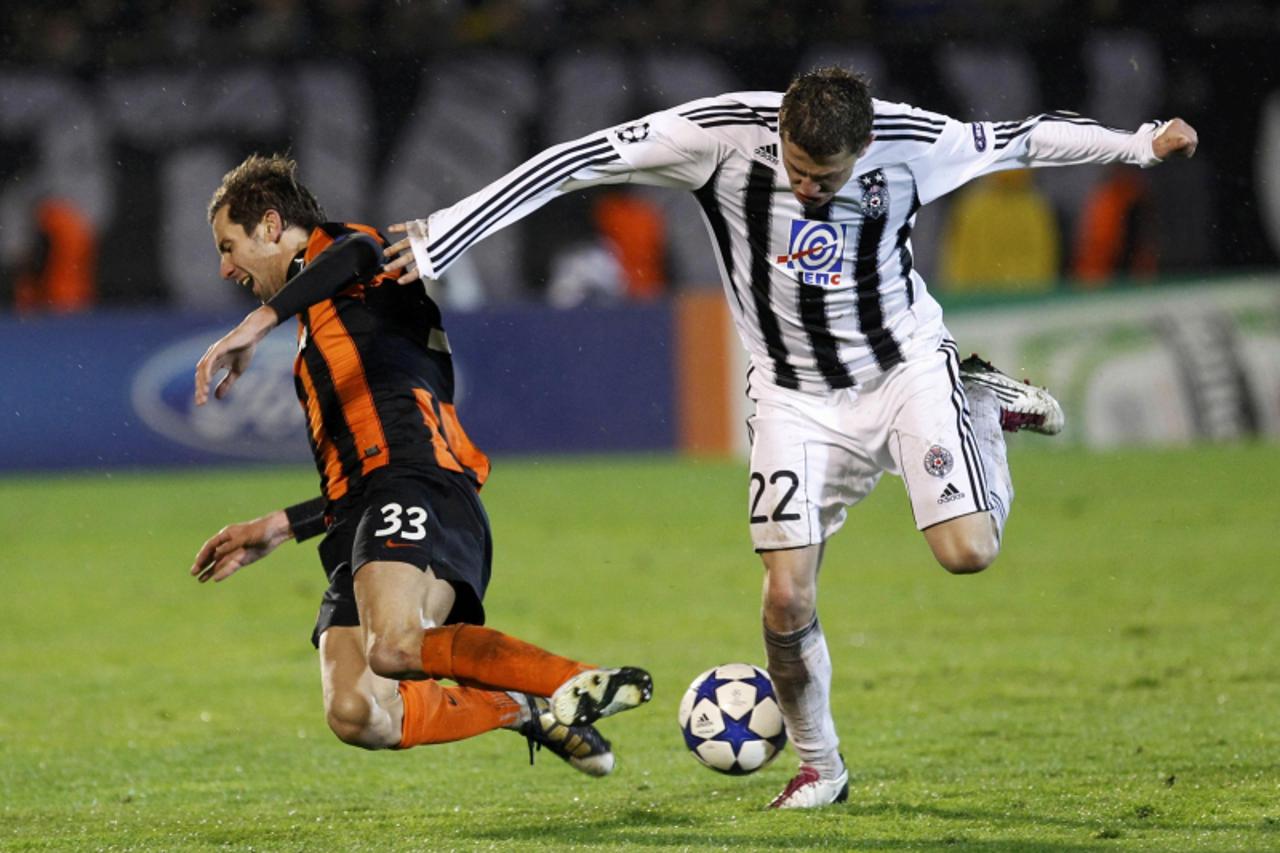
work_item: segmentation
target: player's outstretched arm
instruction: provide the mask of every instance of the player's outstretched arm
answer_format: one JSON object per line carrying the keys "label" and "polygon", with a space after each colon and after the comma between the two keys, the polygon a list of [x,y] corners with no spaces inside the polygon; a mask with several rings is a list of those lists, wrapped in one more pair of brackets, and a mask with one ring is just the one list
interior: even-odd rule
{"label": "player's outstretched arm", "polygon": [[224,398],[236,381],[249,368],[256,345],[281,322],[315,304],[333,297],[353,284],[376,273],[383,261],[380,243],[367,235],[359,234],[338,241],[294,277],[262,306],[249,314],[238,326],[208,349],[197,365],[195,380],[195,403],[202,406],[207,401],[212,378],[225,368],[228,374],[217,386],[214,393],[217,399]]}
{"label": "player's outstretched arm", "polygon": [[[704,186],[721,163],[728,143],[681,114],[690,104],[654,113],[626,125],[598,130],[577,139],[551,146],[455,204],[434,211],[427,219],[413,219],[388,227],[388,232],[405,237],[386,249],[383,270],[403,283],[441,277],[471,246],[528,215],[558,197],[592,187],[626,183],[691,190]],[[717,105],[714,99],[694,103],[704,107]]]}
{"label": "player's outstretched arm", "polygon": [[228,372],[218,384],[214,393],[217,399],[223,399],[236,381],[249,367],[257,344],[278,324],[278,315],[272,307],[263,305],[248,314],[239,325],[208,348],[197,364],[195,375],[195,403],[200,406],[207,402],[213,378],[224,369]]}
{"label": "player's outstretched arm", "polygon": [[278,510],[251,521],[238,523],[226,526],[203,544],[196,556],[189,573],[202,583],[212,580],[216,582],[222,581],[240,569],[265,557],[283,542],[294,536],[285,510]]}
{"label": "player's outstretched arm", "polygon": [[1191,158],[1195,153],[1198,143],[1198,135],[1193,127],[1180,118],[1173,118],[1153,140],[1153,149],[1155,156],[1161,160],[1166,160],[1172,157]]}

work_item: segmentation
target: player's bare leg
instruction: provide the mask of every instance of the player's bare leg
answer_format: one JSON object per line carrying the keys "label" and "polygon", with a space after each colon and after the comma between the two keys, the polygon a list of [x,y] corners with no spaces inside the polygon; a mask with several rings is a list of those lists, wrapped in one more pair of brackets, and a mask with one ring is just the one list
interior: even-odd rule
{"label": "player's bare leg", "polygon": [[382,676],[403,680],[447,678],[469,686],[552,698],[549,707],[558,723],[568,726],[587,726],[598,718],[634,708],[650,699],[653,685],[647,672],[638,668],[600,669],[553,653],[486,627],[461,624],[439,627],[452,609],[455,594],[451,585],[435,577],[433,572],[402,563],[372,562],[362,567],[355,576],[356,599],[366,633],[365,647],[371,669]]}
{"label": "player's bare leg", "polygon": [[355,577],[355,592],[361,620],[360,649],[375,687],[385,683],[394,685],[395,697],[375,694],[394,726],[393,747],[400,748],[457,740],[502,727],[519,729],[531,716],[522,695],[461,684],[454,686],[441,686],[424,667],[422,647],[424,632],[438,627],[448,616],[457,596],[451,584],[436,577],[434,573],[406,563],[374,562],[364,565]]}
{"label": "player's bare leg", "polygon": [[421,647],[423,631],[443,624],[453,606],[456,596],[452,585],[436,577],[430,569],[423,570],[409,563],[372,562],[360,567],[355,576],[354,587],[362,627],[365,632],[365,652],[369,665],[375,673],[398,680],[409,679],[415,680],[429,677],[423,668]]}
{"label": "player's bare leg", "polygon": [[848,774],[838,750],[839,744],[830,708],[831,660],[816,612],[817,579],[824,546],[812,545],[807,547],[760,552],[765,568],[763,600],[764,634],[768,668],[791,742],[802,762],[799,772],[770,804],[770,808],[793,808],[814,807],[846,800],[848,789]]}
{"label": "player's bare leg", "polygon": [[1000,548],[999,530],[991,512],[979,512],[948,520],[925,529],[923,533],[938,562],[948,571],[955,574],[967,574],[979,572],[986,568],[995,560]]}
{"label": "player's bare leg", "polygon": [[925,537],[939,563],[950,572],[960,574],[979,572],[991,564],[999,553],[1003,532],[1011,508],[1014,492],[1003,433],[1026,430],[1052,435],[1061,431],[1064,421],[1062,409],[1048,392],[1031,384],[1014,380],[974,354],[960,364],[960,373],[964,386],[971,425],[982,461],[991,511],[969,514],[924,529]]}
{"label": "player's bare leg", "polygon": [[612,772],[614,759],[609,742],[591,726],[564,726],[557,723],[546,709],[546,701],[520,694],[461,686],[444,686],[433,680],[397,682],[374,674],[364,660],[364,632],[358,627],[330,627],[320,638],[323,689],[326,719],[332,731],[344,742],[367,749],[396,749],[462,739],[504,727],[524,735],[529,743],[531,763],[534,749],[546,748],[584,774],[599,777]]}
{"label": "player's bare leg", "polygon": [[319,640],[326,719],[332,731],[344,742],[367,749],[395,749],[462,739],[500,728],[509,728],[525,736],[529,743],[531,764],[534,750],[545,748],[581,772],[597,777],[611,773],[615,763],[609,742],[592,726],[564,726],[553,720],[545,700],[521,694],[462,686],[444,686],[433,680],[398,681],[375,674],[365,661],[366,631],[359,627],[333,627],[326,630]]}
{"label": "player's bare leg", "polygon": [[375,675],[369,668],[365,659],[363,633],[360,627],[335,626],[325,630],[320,639],[321,678],[326,721],[336,736],[346,743],[368,749],[384,749],[396,747],[401,739],[402,705],[396,681]]}
{"label": "player's bare leg", "polygon": [[371,671],[365,659],[366,632],[360,627],[332,626],[320,636],[320,654],[326,719],[332,731],[344,742],[368,749],[406,748],[425,743],[439,743],[462,739],[498,728],[518,728],[530,716],[523,706],[523,697],[461,686],[444,686],[433,680],[402,682],[380,676]]}

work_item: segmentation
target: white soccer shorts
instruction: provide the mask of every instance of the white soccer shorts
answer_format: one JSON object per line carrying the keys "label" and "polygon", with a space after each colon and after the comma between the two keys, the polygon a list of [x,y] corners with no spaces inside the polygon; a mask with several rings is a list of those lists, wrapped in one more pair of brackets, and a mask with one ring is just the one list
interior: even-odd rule
{"label": "white soccer shorts", "polygon": [[849,389],[812,393],[780,388],[753,370],[747,390],[757,409],[747,422],[752,440],[748,501],[751,536],[756,551],[792,548],[821,543],[842,527],[847,509],[868,496],[885,471],[904,479],[918,529],[990,508],[984,470],[972,431],[954,343],[948,340],[934,353],[908,360],[871,381]]}

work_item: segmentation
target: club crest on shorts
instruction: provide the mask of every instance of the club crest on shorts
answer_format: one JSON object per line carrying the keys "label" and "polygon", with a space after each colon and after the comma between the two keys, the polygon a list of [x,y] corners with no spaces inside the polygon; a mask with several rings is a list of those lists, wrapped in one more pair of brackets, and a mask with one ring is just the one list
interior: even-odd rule
{"label": "club crest on shorts", "polygon": [[926,453],[924,459],[924,467],[926,472],[931,475],[940,478],[945,476],[951,472],[954,466],[954,460],[952,454],[944,448],[938,445],[932,445]]}
{"label": "club crest on shorts", "polygon": [[841,284],[846,241],[846,226],[839,223],[805,220],[791,220],[787,253],[776,257],[776,262],[795,272],[796,280],[803,284],[826,286],[837,286]]}
{"label": "club crest on shorts", "polygon": [[861,206],[863,216],[869,219],[880,219],[887,215],[889,208],[889,196],[886,178],[882,170],[877,169],[873,172],[863,175],[858,178],[859,183],[863,190]]}

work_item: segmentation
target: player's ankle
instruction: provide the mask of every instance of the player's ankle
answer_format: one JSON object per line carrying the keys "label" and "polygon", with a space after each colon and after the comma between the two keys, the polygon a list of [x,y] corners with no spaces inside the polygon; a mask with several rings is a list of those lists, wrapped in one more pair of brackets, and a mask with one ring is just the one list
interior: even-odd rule
{"label": "player's ankle", "polygon": [[835,779],[845,772],[845,764],[839,753],[835,750],[815,758],[805,758],[801,760],[803,764],[811,767],[817,771],[822,779]]}
{"label": "player's ankle", "polygon": [[511,722],[502,727],[513,730],[519,730],[532,719],[535,707],[535,703],[526,694],[516,691],[504,691],[513,700],[518,709],[516,715]]}

